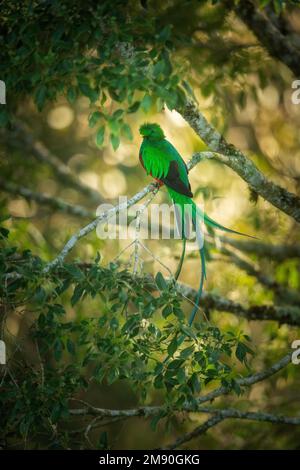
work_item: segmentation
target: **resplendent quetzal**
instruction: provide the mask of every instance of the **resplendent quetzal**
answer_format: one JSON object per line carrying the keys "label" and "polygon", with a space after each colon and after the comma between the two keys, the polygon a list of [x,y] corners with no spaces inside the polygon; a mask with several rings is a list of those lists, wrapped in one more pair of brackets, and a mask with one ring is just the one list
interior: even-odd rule
{"label": "resplendent quetzal", "polygon": [[204,221],[205,224],[211,227],[220,229],[227,232],[243,235],[242,233],[226,228],[210,218],[194,203],[188,176],[188,170],[184,161],[178,152],[170,142],[166,140],[162,128],[157,124],[144,123],[140,128],[140,133],[143,137],[143,141],[140,148],[139,157],[141,163],[148,175],[150,174],[160,185],[165,184],[175,207],[179,208],[181,234],[184,241],[184,248],[178,275],[180,271],[184,256],[186,235],[186,222],[189,216],[191,216],[193,226],[198,240],[202,267],[199,288],[191,315],[189,319],[189,325],[191,325],[197,312],[205,278],[206,278],[205,255],[203,243],[203,234],[200,233],[199,219]]}

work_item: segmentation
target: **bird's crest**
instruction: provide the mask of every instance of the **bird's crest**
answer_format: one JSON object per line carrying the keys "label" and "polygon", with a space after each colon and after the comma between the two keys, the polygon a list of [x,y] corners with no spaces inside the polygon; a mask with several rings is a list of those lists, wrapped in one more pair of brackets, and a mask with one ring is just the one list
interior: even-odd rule
{"label": "bird's crest", "polygon": [[162,139],[165,137],[163,131],[159,125],[155,123],[146,123],[141,126],[139,130],[140,134],[144,137],[148,137],[154,139]]}

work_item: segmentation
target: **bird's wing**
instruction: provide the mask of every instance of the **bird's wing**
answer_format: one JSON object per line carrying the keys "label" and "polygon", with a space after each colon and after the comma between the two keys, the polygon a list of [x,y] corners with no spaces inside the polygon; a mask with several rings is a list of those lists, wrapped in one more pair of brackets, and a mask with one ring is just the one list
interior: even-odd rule
{"label": "bird's wing", "polygon": [[189,197],[193,197],[189,183],[188,182],[188,187],[182,180],[180,176],[178,161],[172,160],[169,166],[169,170],[166,176],[167,177],[161,178],[161,181],[169,187],[181,194],[185,195]]}
{"label": "bird's wing", "polygon": [[193,196],[190,189],[186,165],[177,150],[168,141],[164,140],[156,143],[143,143],[141,147],[140,155],[142,162],[147,174],[151,174],[154,178],[158,179],[174,190],[189,197]]}

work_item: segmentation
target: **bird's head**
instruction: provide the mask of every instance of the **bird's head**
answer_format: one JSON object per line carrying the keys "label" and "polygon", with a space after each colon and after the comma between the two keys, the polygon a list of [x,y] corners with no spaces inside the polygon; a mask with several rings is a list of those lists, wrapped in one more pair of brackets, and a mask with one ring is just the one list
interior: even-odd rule
{"label": "bird's head", "polygon": [[163,131],[159,125],[155,123],[145,123],[140,127],[139,131],[141,135],[145,138],[156,140],[164,139],[164,135]]}

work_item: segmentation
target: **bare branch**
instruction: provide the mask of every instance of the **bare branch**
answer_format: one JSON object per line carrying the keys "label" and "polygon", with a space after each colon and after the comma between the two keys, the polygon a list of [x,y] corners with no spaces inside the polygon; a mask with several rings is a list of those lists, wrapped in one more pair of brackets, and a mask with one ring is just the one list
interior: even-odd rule
{"label": "bare branch", "polygon": [[256,267],[251,263],[245,259],[241,257],[235,253],[221,246],[220,252],[224,254],[240,269],[246,272],[250,276],[252,276],[256,278],[260,284],[273,291],[278,296],[285,300],[289,304],[295,304],[300,306],[300,293],[285,286],[279,283],[265,274]]}
{"label": "bare branch", "polygon": [[253,420],[261,422],[267,422],[275,424],[300,425],[300,417],[293,417],[279,416],[262,412],[244,412],[234,409],[214,409],[201,407],[196,412],[211,413],[215,416],[210,418],[202,424],[190,432],[186,433],[177,439],[171,444],[165,447],[164,449],[175,449],[196,437],[198,437],[203,434],[209,429],[225,419],[236,419]]}
{"label": "bare branch", "polygon": [[168,445],[161,449],[168,450],[172,450],[177,448],[181,445],[187,442],[196,437],[198,437],[203,434],[209,429],[213,427],[225,419],[222,415],[221,413],[216,413],[216,414],[199,426],[198,426],[192,431],[188,433],[186,433],[182,436],[175,440],[172,444]]}
{"label": "bare branch", "polygon": [[33,156],[39,161],[50,166],[61,181],[66,184],[76,189],[93,201],[99,203],[105,201],[99,192],[81,182],[79,178],[72,172],[70,168],[55,155],[40,141],[35,138],[26,124],[19,121],[14,121],[14,126],[25,144],[32,153]]}
{"label": "bare branch", "polygon": [[127,209],[135,204],[148,194],[150,192],[156,190],[157,186],[151,183],[142,190],[134,195],[131,199],[124,203],[119,204],[105,212],[100,215],[87,225],[81,229],[71,237],[62,250],[58,256],[52,261],[45,266],[43,273],[47,273],[62,262],[68,254],[74,247],[79,240],[91,232],[96,229],[97,225],[106,221],[111,217],[116,214],[123,210]]}
{"label": "bare branch", "polygon": [[224,418],[232,418],[252,420],[267,422],[278,424],[283,424],[300,425],[300,417],[290,417],[261,412],[245,412],[235,409],[231,408],[221,409],[215,409],[202,407],[197,410],[199,412],[217,414],[221,413]]}
{"label": "bare branch", "polygon": [[[291,325],[296,326],[300,326],[300,308],[295,306],[279,306],[271,304],[269,305],[254,305],[247,308],[240,304],[229,299],[210,293],[203,291],[201,299],[201,305],[206,308],[231,313],[245,318],[249,320],[266,320],[277,321],[281,324],[285,323]],[[177,283],[178,291],[188,298],[195,299],[197,294],[196,290],[182,283]]]}
{"label": "bare branch", "polygon": [[89,211],[83,207],[78,205],[68,203],[60,198],[50,196],[44,193],[35,192],[23,186],[19,186],[11,182],[7,181],[0,177],[0,187],[6,192],[24,197],[27,201],[33,201],[39,204],[45,205],[55,210],[57,210],[73,215],[81,217],[94,217],[95,213],[91,211]]}
{"label": "bare branch", "polygon": [[185,104],[177,109],[200,138],[205,142],[212,152],[202,152],[193,156],[192,163],[195,164],[200,160],[204,158],[212,158],[217,160],[228,166],[240,176],[249,186],[253,190],[273,205],[293,218],[300,223],[300,199],[299,197],[267,179],[250,159],[246,156],[237,148],[227,142],[224,138],[207,120],[192,100],[187,100]]}
{"label": "bare branch", "polygon": [[272,258],[275,262],[279,262],[291,258],[300,258],[300,245],[295,244],[287,245],[273,245],[270,243],[265,243],[260,241],[256,241],[248,240],[247,241],[234,239],[222,236],[220,239],[222,242],[230,245],[244,252],[252,254],[256,254],[259,258],[262,257]]}

